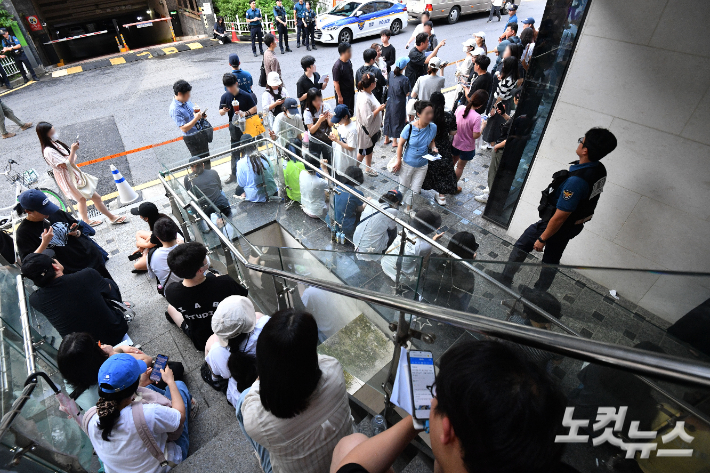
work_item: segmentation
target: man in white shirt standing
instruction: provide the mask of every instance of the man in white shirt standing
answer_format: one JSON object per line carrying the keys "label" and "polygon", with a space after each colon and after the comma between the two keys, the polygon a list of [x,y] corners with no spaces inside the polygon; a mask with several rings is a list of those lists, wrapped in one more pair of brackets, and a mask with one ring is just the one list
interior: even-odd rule
{"label": "man in white shirt standing", "polygon": [[493,16],[496,15],[498,18],[499,23],[501,20],[501,16],[500,12],[503,2],[503,0],[492,0],[491,8],[489,16],[488,23],[492,21]]}
{"label": "man in white shirt standing", "polygon": [[[430,21],[430,14],[428,11],[424,11],[421,16],[421,22],[415,28],[411,36],[406,44],[405,49],[409,49],[410,44],[415,40],[417,35],[424,32],[424,24]],[[434,34],[433,27],[430,34]],[[497,1],[503,1],[499,0]]]}

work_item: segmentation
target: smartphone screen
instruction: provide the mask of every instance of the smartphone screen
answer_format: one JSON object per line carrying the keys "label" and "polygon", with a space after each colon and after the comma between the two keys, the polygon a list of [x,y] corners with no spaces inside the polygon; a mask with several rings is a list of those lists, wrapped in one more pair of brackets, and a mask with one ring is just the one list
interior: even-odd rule
{"label": "smartphone screen", "polygon": [[438,234],[442,234],[448,231],[449,229],[449,227],[447,226],[441,226],[437,231]]}
{"label": "smartphone screen", "polygon": [[164,355],[158,354],[156,357],[156,361],[154,362],[153,369],[150,376],[150,380],[154,382],[159,382],[162,377],[160,371],[161,369],[165,369],[168,361],[168,357]]}
{"label": "smartphone screen", "polygon": [[432,353],[428,351],[410,351],[408,354],[412,388],[414,418],[423,420],[429,419],[430,415],[432,394],[429,388],[434,384],[435,378],[435,373]]}

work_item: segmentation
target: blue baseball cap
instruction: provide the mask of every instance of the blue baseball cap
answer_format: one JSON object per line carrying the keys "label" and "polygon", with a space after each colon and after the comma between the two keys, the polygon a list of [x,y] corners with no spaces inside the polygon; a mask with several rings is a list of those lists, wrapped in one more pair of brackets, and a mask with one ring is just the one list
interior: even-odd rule
{"label": "blue baseball cap", "polygon": [[396,67],[400,69],[404,69],[410,61],[409,57],[405,56],[396,60],[395,65]]}
{"label": "blue baseball cap", "polygon": [[46,195],[41,191],[37,189],[31,189],[24,192],[19,196],[18,200],[22,208],[26,210],[36,211],[44,215],[50,215],[60,210],[59,207],[52,203]]}
{"label": "blue baseball cap", "polygon": [[230,54],[229,57],[229,64],[232,66],[239,66],[240,64],[239,56],[236,54]]}
{"label": "blue baseball cap", "polygon": [[347,105],[343,104],[338,104],[335,108],[333,116],[330,121],[334,124],[339,123],[346,115],[349,117],[351,116]]}
{"label": "blue baseball cap", "polygon": [[108,358],[101,366],[98,375],[98,382],[100,391],[107,393],[114,393],[122,391],[135,383],[143,373],[147,371],[147,366],[145,362],[137,359],[128,354],[116,354]]}
{"label": "blue baseball cap", "polygon": [[523,23],[521,24],[533,25],[535,24],[535,20],[531,17],[529,17],[521,22]]}
{"label": "blue baseball cap", "polygon": [[298,114],[300,113],[299,108],[299,102],[294,98],[287,98],[284,100],[283,107],[284,109],[293,114]]}

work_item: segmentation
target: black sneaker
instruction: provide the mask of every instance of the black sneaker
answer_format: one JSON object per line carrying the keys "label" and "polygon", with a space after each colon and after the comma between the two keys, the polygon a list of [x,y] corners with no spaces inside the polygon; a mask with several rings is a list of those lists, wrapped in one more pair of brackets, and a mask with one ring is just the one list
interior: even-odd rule
{"label": "black sneaker", "polygon": [[282,55],[286,53],[285,52],[284,50],[281,50],[281,53]]}
{"label": "black sneaker", "polygon": [[311,47],[309,46],[307,46],[307,50],[310,51],[311,51]]}
{"label": "black sneaker", "polygon": [[233,175],[230,175],[228,179],[224,181],[224,184],[228,184],[232,183],[236,181],[236,176],[232,174]]}
{"label": "black sneaker", "polygon": [[301,46],[301,44],[299,43],[297,43],[297,48],[300,48]]}
{"label": "black sneaker", "polygon": [[254,57],[258,57],[258,56],[256,52],[252,53],[254,54]]}
{"label": "black sneaker", "polygon": [[317,47],[314,45],[313,45],[310,47],[314,50],[317,50]]}
{"label": "black sneaker", "polygon": [[294,52],[289,48],[287,46],[286,51],[287,52]]}

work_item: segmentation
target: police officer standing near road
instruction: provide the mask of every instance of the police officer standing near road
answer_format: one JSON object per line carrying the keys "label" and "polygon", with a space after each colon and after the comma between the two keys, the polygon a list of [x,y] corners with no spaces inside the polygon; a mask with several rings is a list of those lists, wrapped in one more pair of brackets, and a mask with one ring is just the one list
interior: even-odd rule
{"label": "police officer standing near road", "polygon": [[251,0],[250,7],[246,12],[246,16],[250,29],[252,50],[255,58],[257,57],[255,41],[258,38],[260,54],[264,55],[262,43],[263,38],[262,23],[262,14],[260,9],[256,8],[256,0]]}
{"label": "police officer standing near road", "polygon": [[[294,19],[296,24],[297,44],[297,48],[300,48],[301,44],[301,39],[306,33],[306,29],[302,21],[306,8],[304,0],[299,0],[298,3],[294,3]],[[304,37],[303,43],[306,44],[306,40]]]}
{"label": "police officer standing near road", "polygon": [[284,44],[285,46],[285,51],[292,52],[288,45],[288,33],[286,15],[286,11],[282,4],[282,0],[277,0],[276,5],[273,9],[273,12],[276,23],[278,33],[279,37],[279,46],[282,54],[284,54]]}
{"label": "police officer standing near road", "polygon": [[311,2],[306,0],[306,9],[303,16],[303,20],[305,27],[306,31],[304,39],[304,43],[309,51],[312,49],[316,50],[314,34],[315,36],[315,25],[316,13],[311,8]]}
{"label": "police officer standing near road", "polygon": [[33,80],[38,81],[39,79],[31,65],[29,60],[22,47],[17,37],[10,35],[8,30],[3,27],[0,31],[0,35],[2,35],[2,53],[12,58],[24,79],[25,83],[30,82],[22,65],[23,63],[31,75]]}
{"label": "police officer standing near road", "polygon": [[[602,128],[592,128],[579,140],[576,152],[579,160],[572,163],[569,170],[561,170],[552,175],[553,181],[542,193],[541,201],[538,209],[540,220],[528,227],[517,241],[509,257],[509,261],[517,264],[507,264],[502,274],[491,275],[510,287],[520,264],[532,250],[543,252],[542,263],[558,265],[569,241],[581,233],[585,222],[591,220],[605,183],[607,174],[605,166],[599,161],[617,147],[617,139],[609,130]],[[551,286],[556,272],[555,268],[543,267],[534,288],[546,291]]]}

